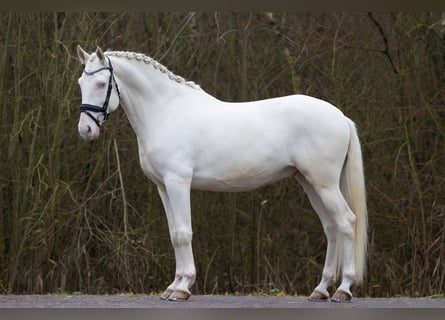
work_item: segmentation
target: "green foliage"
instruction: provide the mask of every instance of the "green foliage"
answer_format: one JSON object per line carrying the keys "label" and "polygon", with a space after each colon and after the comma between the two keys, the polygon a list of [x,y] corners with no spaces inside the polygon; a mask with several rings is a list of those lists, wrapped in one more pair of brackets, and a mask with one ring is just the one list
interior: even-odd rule
{"label": "green foliage", "polygon": [[[150,292],[162,290],[174,277],[174,259],[162,206],[154,185],[144,177],[138,163],[136,139],[122,110],[115,112],[102,129],[100,140],[89,143],[80,140],[77,131],[80,97],[77,81],[82,69],[74,51],[78,43],[92,51],[98,44],[104,49],[126,50],[145,53],[160,61],[177,74],[198,83],[208,92],[225,101],[245,101],[298,93],[309,94],[332,102],[357,123],[363,146],[368,196],[370,227],[370,249],[367,281],[356,293],[362,296],[435,296],[444,294],[445,280],[445,63],[443,15],[434,13],[398,14],[194,13],[1,13],[0,21],[0,291],[6,293],[83,293]],[[318,281],[322,270],[326,245],[321,226],[299,186],[293,181],[283,181],[254,192],[231,194],[194,191],[192,197],[195,257],[198,275],[193,291],[197,293],[238,293],[267,292],[272,295],[309,294]]]}

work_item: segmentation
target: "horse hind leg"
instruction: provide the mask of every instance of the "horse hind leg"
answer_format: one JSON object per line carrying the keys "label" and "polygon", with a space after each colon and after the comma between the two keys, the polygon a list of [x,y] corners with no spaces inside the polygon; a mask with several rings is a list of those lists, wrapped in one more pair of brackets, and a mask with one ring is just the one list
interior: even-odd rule
{"label": "horse hind leg", "polygon": [[342,280],[341,284],[331,299],[331,301],[338,302],[347,302],[352,300],[352,294],[349,287],[354,283],[355,277],[354,240],[355,234],[355,222],[356,218],[350,209],[340,190],[339,185],[335,184],[331,186],[323,186],[315,189],[323,204],[326,209],[331,221],[335,222],[335,232],[329,236],[336,237],[336,242],[335,255],[337,255],[337,264],[339,269],[342,269]]}
{"label": "horse hind leg", "polygon": [[302,185],[310,201],[312,206],[318,215],[321,221],[327,240],[327,247],[325,261],[321,280],[310,296],[309,300],[314,301],[327,301],[329,297],[328,287],[335,283],[338,268],[337,259],[338,259],[336,247],[337,247],[336,237],[337,231],[335,221],[333,221],[322,201],[315,190],[305,177],[298,172],[295,176],[296,180]]}

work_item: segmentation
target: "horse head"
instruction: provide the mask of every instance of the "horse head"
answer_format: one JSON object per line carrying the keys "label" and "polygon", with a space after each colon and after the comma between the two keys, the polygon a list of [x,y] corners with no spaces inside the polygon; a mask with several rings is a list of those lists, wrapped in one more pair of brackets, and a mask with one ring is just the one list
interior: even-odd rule
{"label": "horse head", "polygon": [[97,48],[95,53],[89,54],[79,46],[77,46],[77,52],[80,62],[85,66],[82,74],[78,81],[81,90],[82,100],[80,107],[80,117],[78,125],[78,130],[81,137],[86,140],[91,140],[97,138],[100,132],[100,128],[103,122],[108,119],[110,113],[114,111],[119,106],[119,90],[114,75],[114,70],[109,57],[105,55],[100,47]]}

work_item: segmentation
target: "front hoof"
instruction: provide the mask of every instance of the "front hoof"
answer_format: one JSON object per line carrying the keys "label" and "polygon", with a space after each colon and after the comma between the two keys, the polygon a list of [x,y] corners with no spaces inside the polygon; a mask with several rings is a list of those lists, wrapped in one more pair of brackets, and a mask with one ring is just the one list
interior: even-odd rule
{"label": "front hoof", "polygon": [[184,301],[188,299],[191,295],[190,293],[184,291],[176,290],[173,293],[172,292],[168,298],[169,301]]}
{"label": "front hoof", "polygon": [[332,302],[337,302],[342,303],[347,302],[351,302],[352,298],[352,295],[349,293],[342,290],[337,290],[337,291],[331,299]]}
{"label": "front hoof", "polygon": [[325,302],[327,301],[329,297],[325,294],[319,291],[315,290],[311,295],[309,298],[309,301]]}

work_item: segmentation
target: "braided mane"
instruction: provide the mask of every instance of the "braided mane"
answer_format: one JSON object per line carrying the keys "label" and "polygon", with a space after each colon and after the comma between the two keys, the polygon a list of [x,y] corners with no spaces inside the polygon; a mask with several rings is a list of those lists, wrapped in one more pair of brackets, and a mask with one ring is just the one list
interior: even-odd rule
{"label": "braided mane", "polygon": [[185,80],[183,77],[176,75],[170,71],[163,65],[154,59],[141,53],[130,52],[126,51],[108,51],[104,53],[109,56],[119,57],[123,57],[129,60],[135,60],[140,62],[144,62],[146,64],[151,64],[154,69],[158,70],[162,73],[166,75],[169,79],[181,84],[184,84],[192,88],[196,89],[201,90],[200,86],[194,82]]}

